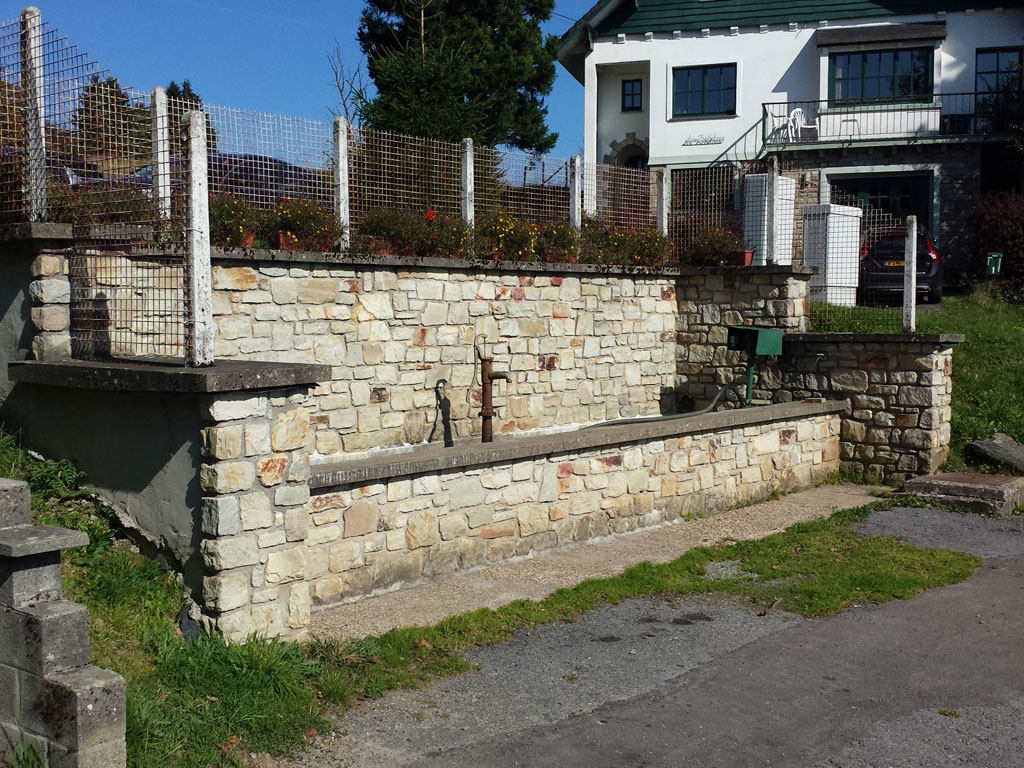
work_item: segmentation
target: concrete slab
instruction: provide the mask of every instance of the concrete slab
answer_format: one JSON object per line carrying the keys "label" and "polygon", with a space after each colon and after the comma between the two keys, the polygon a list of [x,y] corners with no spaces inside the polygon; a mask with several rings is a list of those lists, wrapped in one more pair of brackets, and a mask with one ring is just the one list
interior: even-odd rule
{"label": "concrete slab", "polygon": [[724,539],[743,540],[759,538],[800,522],[827,516],[836,510],[866,505],[877,498],[870,487],[846,484],[823,486],[793,493],[780,499],[763,502],[700,519],[673,523],[620,536],[611,537],[471,571],[429,580],[345,604],[331,606],[314,613],[310,629],[313,635],[355,637],[377,634],[399,626],[432,624],[454,614],[485,607],[495,608],[517,599],[541,599],[559,588],[573,586],[585,579],[612,576],[641,561],[664,562],[674,559],[693,547],[710,544]]}
{"label": "concrete slab", "polygon": [[975,473],[953,472],[922,476],[907,481],[904,485],[903,492],[925,499],[965,508],[973,512],[1006,517],[1012,515],[1019,504],[1024,503],[1024,477]]}

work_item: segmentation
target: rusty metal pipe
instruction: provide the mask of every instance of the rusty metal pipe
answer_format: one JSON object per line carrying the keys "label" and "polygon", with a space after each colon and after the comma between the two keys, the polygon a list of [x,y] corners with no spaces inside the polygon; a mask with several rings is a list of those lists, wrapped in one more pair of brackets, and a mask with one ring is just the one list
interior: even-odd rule
{"label": "rusty metal pipe", "polygon": [[481,416],[481,441],[485,443],[493,441],[493,418],[495,414],[493,406],[493,382],[497,380],[510,381],[507,373],[492,371],[493,358],[483,356],[477,348],[477,355],[480,361],[482,389],[481,397],[482,405],[479,415]]}

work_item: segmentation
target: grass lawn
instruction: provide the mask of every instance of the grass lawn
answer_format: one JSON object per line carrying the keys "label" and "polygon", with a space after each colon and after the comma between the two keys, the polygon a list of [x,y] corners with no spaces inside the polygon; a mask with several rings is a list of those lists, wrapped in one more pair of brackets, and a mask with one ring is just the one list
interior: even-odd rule
{"label": "grass lawn", "polygon": [[[176,629],[175,619],[183,594],[173,577],[113,532],[110,510],[78,486],[83,479],[70,463],[32,460],[19,450],[13,437],[0,433],[0,475],[28,480],[32,488],[35,519],[89,531],[91,545],[65,553],[65,594],[89,606],[93,661],[123,674],[128,682],[127,733],[130,767],[198,768],[241,765],[240,754],[250,750],[284,754],[300,746],[306,736],[326,726],[326,716],[396,688],[412,687],[470,669],[460,652],[480,644],[496,643],[529,626],[569,620],[607,604],[635,597],[657,598],[724,591],[761,609],[772,605],[809,616],[824,616],[844,610],[850,603],[907,598],[927,588],[963,581],[980,565],[980,559],[961,553],[912,547],[887,537],[860,537],[849,526],[888,501],[796,526],[762,540],[697,548],[666,564],[641,563],[612,578],[588,580],[538,601],[518,600],[496,610],[484,609],[454,616],[428,627],[409,627],[358,640],[322,638],[301,646],[253,637],[245,644],[227,645],[217,636],[203,635],[187,643]],[[704,571],[709,562],[736,562],[745,573],[736,578],[708,579]]]}
{"label": "grass lawn", "polygon": [[[948,463],[951,468],[960,468],[974,460],[963,452],[967,441],[1001,431],[1024,443],[1024,306],[1002,302],[981,289],[966,296],[947,296],[939,306],[918,312],[917,329],[924,333],[963,333],[967,341],[954,347],[951,454]],[[850,311],[835,312],[812,306],[812,326],[815,331],[893,332],[892,309],[855,308]]]}

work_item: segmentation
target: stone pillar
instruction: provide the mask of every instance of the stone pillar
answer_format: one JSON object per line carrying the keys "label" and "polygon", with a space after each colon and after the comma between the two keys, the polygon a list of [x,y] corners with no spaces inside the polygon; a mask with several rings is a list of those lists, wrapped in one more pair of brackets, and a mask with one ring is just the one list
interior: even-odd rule
{"label": "stone pillar", "polygon": [[32,281],[29,288],[32,303],[31,317],[36,333],[32,343],[32,356],[38,360],[63,360],[71,358],[70,315],[71,284],[69,280],[66,252],[62,250],[41,250],[32,263]]}
{"label": "stone pillar", "polygon": [[126,764],[125,731],[125,686],[118,674],[89,665],[88,613],[85,607],[61,598],[60,550],[89,543],[84,532],[31,524],[29,489],[26,484],[0,478],[0,732],[0,764],[14,760],[14,746],[32,746],[47,765],[64,768],[123,768]]}
{"label": "stone pillar", "polygon": [[308,480],[310,475],[309,456],[314,447],[309,410],[305,407],[306,389],[285,391],[210,395],[201,403],[203,463],[199,474],[203,494],[201,524],[205,538],[200,547],[207,574],[203,581],[203,610],[209,622],[231,640],[243,640],[252,633],[301,638],[309,621],[311,602],[308,581],[327,572],[327,553],[323,547],[312,548],[339,536],[328,526],[313,534]]}

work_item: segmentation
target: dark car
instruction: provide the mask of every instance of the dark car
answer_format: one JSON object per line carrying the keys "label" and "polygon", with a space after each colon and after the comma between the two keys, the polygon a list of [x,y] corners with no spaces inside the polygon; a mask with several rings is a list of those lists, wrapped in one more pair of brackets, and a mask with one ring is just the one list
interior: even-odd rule
{"label": "dark car", "polygon": [[[859,292],[863,300],[899,299],[904,286],[905,249],[906,233],[901,228],[868,234],[861,249]],[[941,302],[943,291],[943,268],[940,255],[929,233],[924,228],[919,228],[917,238],[917,271],[916,284],[918,296],[930,303]]]}
{"label": "dark car", "polygon": [[[325,195],[328,188],[328,178],[325,172],[313,171],[269,156],[245,154],[211,153],[208,158],[208,175],[209,191],[213,194],[228,194],[261,205],[272,205],[280,199],[288,197],[314,199]],[[152,164],[146,164],[123,180],[147,188],[152,186]],[[176,154],[170,159],[172,186],[177,186],[183,174],[183,159]]]}

